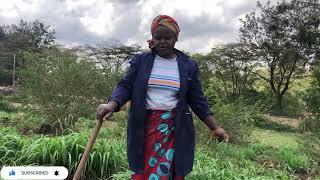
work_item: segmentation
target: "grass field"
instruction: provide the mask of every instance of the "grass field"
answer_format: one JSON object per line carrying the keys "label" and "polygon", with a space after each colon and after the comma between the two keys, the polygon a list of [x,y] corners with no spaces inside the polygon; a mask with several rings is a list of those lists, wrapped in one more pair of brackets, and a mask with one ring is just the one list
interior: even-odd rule
{"label": "grass field", "polygon": [[[319,162],[306,152],[300,150],[303,141],[301,133],[284,125],[278,124],[274,122],[265,121],[254,128],[253,132],[250,138],[250,142],[239,144],[232,144],[219,143],[211,137],[204,143],[197,143],[193,172],[186,177],[187,180],[236,179],[316,179],[320,179],[319,172]],[[76,125],[76,132],[62,136],[48,136],[35,134],[30,126],[28,133],[24,133],[23,129],[25,122],[35,123],[41,121],[41,118],[25,112],[15,112],[11,113],[0,111],[0,121],[1,125],[0,132],[2,136],[0,143],[0,165],[24,165],[28,164],[39,165],[61,165],[66,167],[73,173],[86,144],[87,138],[91,132],[95,123],[93,120],[81,118]],[[131,173],[128,169],[128,165],[126,159],[126,145],[125,138],[126,136],[125,123],[126,112],[120,112],[114,116],[112,121],[106,122],[103,126],[100,132],[93,152],[90,156],[86,172],[84,177],[89,180],[100,179],[128,179]],[[201,129],[196,129],[196,131],[208,132]]]}

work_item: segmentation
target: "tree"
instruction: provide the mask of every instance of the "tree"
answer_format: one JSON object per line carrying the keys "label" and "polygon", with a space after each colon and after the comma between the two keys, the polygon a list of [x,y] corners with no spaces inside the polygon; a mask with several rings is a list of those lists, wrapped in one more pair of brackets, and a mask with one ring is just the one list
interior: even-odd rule
{"label": "tree", "polygon": [[[205,83],[205,91],[209,98],[212,96],[216,97],[218,95],[212,95],[217,93],[230,99],[241,96],[241,95],[245,95],[248,89],[252,89],[252,85],[254,84],[254,80],[252,78],[252,71],[257,64],[256,58],[254,53],[249,45],[238,43],[234,43],[218,46],[213,48],[209,54],[205,55],[197,54],[192,57],[199,62],[200,73],[200,77]],[[221,90],[224,94],[220,94]]]}
{"label": "tree", "polygon": [[198,54],[199,53],[191,55],[193,60],[194,58],[197,62],[199,67],[200,73],[200,78],[204,89],[207,89],[211,78],[213,77],[213,65],[212,60],[208,55]]}
{"label": "tree", "polygon": [[36,20],[32,22],[27,22],[21,19],[18,25],[14,24],[13,24],[9,26],[4,26],[3,24],[2,28],[4,33],[4,37],[3,39],[5,47],[16,53],[26,50],[39,52],[40,49],[46,48],[52,45],[54,41],[55,37],[54,36],[55,32],[50,26],[46,25],[45,25],[37,20]]}
{"label": "tree", "polygon": [[320,21],[320,8],[318,0],[312,0],[305,2],[293,0],[289,2],[285,1],[278,2],[276,5],[271,5],[269,1],[264,7],[259,1],[257,7],[259,13],[253,12],[245,16],[245,20],[242,20],[242,26],[240,29],[240,36],[241,42],[251,44],[255,52],[259,55],[259,59],[268,71],[267,75],[257,73],[257,75],[268,83],[270,88],[277,100],[278,109],[282,110],[282,98],[289,88],[294,78],[300,78],[306,71],[309,64],[319,56],[320,38],[320,31],[319,27]]}
{"label": "tree", "polygon": [[[13,61],[11,61],[9,60],[13,58],[12,56],[14,56],[9,52],[7,48],[4,47],[3,41],[0,41],[0,85],[8,85],[12,83],[12,77]],[[1,35],[1,31],[0,33]]]}
{"label": "tree", "polygon": [[124,71],[124,67],[126,62],[128,62],[131,57],[137,53],[141,51],[141,50],[140,46],[136,45],[128,46],[120,44],[121,45],[114,45],[112,46],[107,44],[103,44],[96,47],[90,46],[86,47],[90,50],[89,55],[94,57],[96,63],[102,66],[103,68],[108,69],[113,73],[118,81],[121,77]]}
{"label": "tree", "polygon": [[213,64],[215,77],[221,80],[222,84],[223,84],[223,88],[227,97],[237,97],[245,94],[247,90],[251,88],[254,82],[251,78],[252,71],[257,64],[255,57],[255,55],[251,49],[250,45],[243,44],[239,44],[229,44],[214,48],[212,50],[209,55],[211,57]]}
{"label": "tree", "polygon": [[16,56],[16,65],[18,69],[22,68],[23,62],[23,58],[22,54],[24,51],[35,52],[39,52],[44,49],[50,47],[54,42],[55,37],[54,36],[55,32],[51,27],[42,23],[37,20],[32,22],[27,22],[20,19],[19,24],[5,25],[0,26],[0,56],[1,66],[0,64],[1,84],[10,85],[12,81],[7,80],[12,79],[12,75],[13,57],[14,53]]}

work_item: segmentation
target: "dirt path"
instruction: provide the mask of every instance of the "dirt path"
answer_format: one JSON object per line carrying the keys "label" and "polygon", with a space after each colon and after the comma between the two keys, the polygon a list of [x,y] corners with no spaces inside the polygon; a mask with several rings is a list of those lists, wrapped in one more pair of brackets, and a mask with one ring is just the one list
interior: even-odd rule
{"label": "dirt path", "polygon": [[280,124],[287,125],[292,126],[290,127],[298,128],[301,123],[303,122],[303,118],[301,117],[295,117],[297,118],[282,116],[278,116],[267,114],[262,115],[269,120]]}

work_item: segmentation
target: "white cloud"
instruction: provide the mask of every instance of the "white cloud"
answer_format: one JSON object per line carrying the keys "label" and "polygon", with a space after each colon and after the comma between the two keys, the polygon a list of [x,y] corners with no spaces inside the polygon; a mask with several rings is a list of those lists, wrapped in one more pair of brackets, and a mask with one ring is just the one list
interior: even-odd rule
{"label": "white cloud", "polygon": [[181,35],[177,47],[190,52],[208,52],[214,45],[224,43],[235,41],[238,35],[238,30],[241,25],[238,20],[251,11],[256,5],[256,0],[200,0],[196,1],[174,0],[88,0],[0,0],[0,24],[6,23],[7,24],[17,23],[20,18],[29,21],[37,19],[52,26],[56,31],[56,36],[58,41],[67,45],[86,43],[95,44],[111,39],[119,40],[126,44],[131,44],[135,43],[147,48],[146,40],[150,39],[150,26],[153,18],[159,14],[167,14],[176,18],[181,28]]}
{"label": "white cloud", "polygon": [[105,2],[101,0],[91,5],[96,7],[95,12],[93,15],[91,13],[84,16],[85,17],[80,17],[80,22],[91,32],[96,33],[99,35],[104,35],[111,32],[115,30],[115,27],[113,26],[114,22],[113,16],[114,12],[114,8],[112,4],[110,3]]}

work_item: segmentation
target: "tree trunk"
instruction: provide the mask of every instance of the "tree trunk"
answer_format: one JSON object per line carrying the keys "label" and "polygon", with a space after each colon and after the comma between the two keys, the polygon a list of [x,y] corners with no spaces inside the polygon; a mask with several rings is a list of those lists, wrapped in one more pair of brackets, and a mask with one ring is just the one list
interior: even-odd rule
{"label": "tree trunk", "polygon": [[280,94],[277,93],[276,98],[277,96],[277,106],[280,111],[282,110],[282,100],[283,96],[280,92]]}

